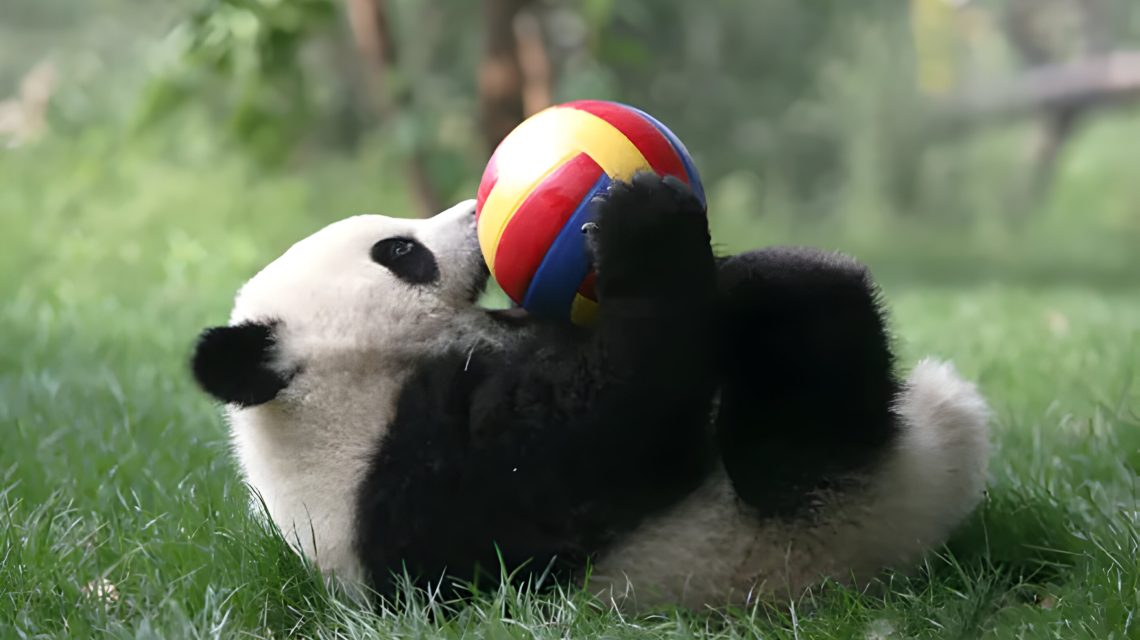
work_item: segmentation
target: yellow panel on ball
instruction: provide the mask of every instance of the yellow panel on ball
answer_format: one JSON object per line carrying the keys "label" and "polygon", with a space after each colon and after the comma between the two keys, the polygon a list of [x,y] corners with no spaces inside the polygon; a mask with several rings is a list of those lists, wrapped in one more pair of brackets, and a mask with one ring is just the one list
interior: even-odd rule
{"label": "yellow panel on ball", "polygon": [[571,321],[575,324],[582,326],[588,326],[594,323],[597,316],[598,308],[597,303],[579,294],[575,294],[571,307]]}

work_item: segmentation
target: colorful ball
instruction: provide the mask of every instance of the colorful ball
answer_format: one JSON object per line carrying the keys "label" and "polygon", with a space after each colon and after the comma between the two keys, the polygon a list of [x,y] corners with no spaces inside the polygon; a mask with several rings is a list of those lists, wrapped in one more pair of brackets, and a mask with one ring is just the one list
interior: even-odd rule
{"label": "colorful ball", "polygon": [[651,170],[660,175],[672,175],[687,183],[704,205],[705,197],[696,168],[682,142],[657,119],[631,106],[605,101],[583,100],[550,107],[526,119],[500,143],[487,165],[478,189],[476,214],[480,247],[492,274],[510,298],[534,315],[569,320],[580,325],[591,325],[597,311],[593,273],[581,227],[592,219],[591,198],[605,192],[613,180],[627,180],[640,170]]}

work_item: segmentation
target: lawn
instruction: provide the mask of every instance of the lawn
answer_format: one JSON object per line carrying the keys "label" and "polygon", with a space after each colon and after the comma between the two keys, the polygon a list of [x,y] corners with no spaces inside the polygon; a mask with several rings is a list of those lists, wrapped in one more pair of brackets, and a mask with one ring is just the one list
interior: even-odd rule
{"label": "lawn", "polygon": [[[904,367],[927,353],[949,358],[982,387],[994,410],[990,491],[984,505],[913,577],[891,576],[869,594],[828,586],[797,602],[750,610],[624,616],[597,608],[579,594],[492,593],[436,621],[422,597],[401,610],[368,615],[330,596],[314,573],[246,512],[247,495],[228,454],[221,415],[193,386],[184,366],[191,341],[200,327],[224,321],[232,294],[243,279],[299,237],[397,187],[377,181],[353,182],[335,165],[304,175],[263,175],[232,156],[211,150],[147,148],[126,152],[115,140],[95,138],[0,156],[0,324],[0,430],[0,637],[354,637],[469,636],[473,637],[1092,638],[1140,638],[1140,517],[1137,499],[1140,458],[1140,303],[1139,260],[1120,264],[1134,250],[1093,247],[1077,254],[1039,242],[1016,253],[1028,257],[1009,268],[966,252],[904,252],[888,241],[849,245],[881,271]],[[398,197],[380,206],[402,211]]]}

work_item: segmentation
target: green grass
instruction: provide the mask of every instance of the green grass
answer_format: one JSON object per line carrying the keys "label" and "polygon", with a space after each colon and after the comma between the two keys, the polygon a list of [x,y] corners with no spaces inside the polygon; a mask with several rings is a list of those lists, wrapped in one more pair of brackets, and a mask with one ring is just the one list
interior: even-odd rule
{"label": "green grass", "polygon": [[[761,609],[626,617],[596,607],[580,594],[538,596],[507,590],[483,596],[448,617],[432,621],[437,604],[420,597],[401,610],[366,614],[331,597],[313,571],[246,513],[247,494],[235,471],[217,409],[196,392],[184,369],[190,342],[201,327],[224,320],[233,291],[247,276],[297,238],[342,215],[369,208],[377,193],[399,193],[369,159],[326,165],[303,176],[262,175],[225,153],[190,146],[124,149],[116,140],[92,136],[0,156],[0,328],[0,637],[421,637],[476,637],[1069,638],[1140,638],[1140,531],[1137,476],[1140,460],[1140,282],[1121,273],[1119,249],[1053,251],[1041,241],[1015,255],[1061,258],[1015,261],[977,242],[931,254],[904,242],[845,243],[881,270],[905,365],[928,353],[948,357],[980,384],[995,410],[990,492],[981,510],[912,577],[889,577],[869,594],[827,585],[800,601]],[[115,597],[92,595],[90,584],[114,584]],[[795,236],[756,228],[749,238]],[[749,243],[721,228],[729,246]],[[392,212],[405,208],[399,200],[384,200]]]}

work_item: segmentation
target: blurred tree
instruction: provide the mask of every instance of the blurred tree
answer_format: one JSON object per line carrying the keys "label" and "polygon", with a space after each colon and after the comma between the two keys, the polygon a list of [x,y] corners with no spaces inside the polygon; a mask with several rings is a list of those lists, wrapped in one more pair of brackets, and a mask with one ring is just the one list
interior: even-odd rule
{"label": "blurred tree", "polygon": [[[347,0],[348,16],[355,43],[361,59],[365,85],[371,110],[382,123],[388,123],[411,104],[412,96],[407,84],[393,84],[388,81],[392,71],[398,63],[396,45],[392,32],[391,21],[387,4],[384,0]],[[420,144],[413,143],[407,153],[404,164],[420,217],[427,217],[441,210],[443,201],[427,168],[424,150]]]}
{"label": "blurred tree", "polygon": [[553,80],[550,56],[541,20],[534,10],[525,9],[515,16],[514,25],[514,35],[517,41],[518,55],[523,82],[522,96],[524,115],[529,116],[551,105],[553,101]]}
{"label": "blurred tree", "polygon": [[309,40],[330,28],[335,12],[333,0],[206,0],[169,36],[170,62],[150,85],[141,105],[140,122],[145,126],[153,126],[190,102],[209,101],[227,113],[227,125],[234,136],[264,162],[275,164],[287,160],[293,143],[315,118],[313,97],[309,87],[309,75],[301,59],[302,49]]}
{"label": "blurred tree", "polygon": [[480,113],[485,147],[489,154],[506,135],[526,117],[550,105],[552,98],[550,62],[541,22],[536,13],[535,0],[483,0],[483,52],[479,70]]}
{"label": "blurred tree", "polygon": [[[1029,69],[1089,55],[1104,54],[1111,46],[1108,33],[1102,22],[1105,16],[1101,0],[1009,0],[1006,23],[1010,41],[1021,56],[1024,65]],[[1084,108],[1077,105],[1064,105],[1046,110],[1031,149],[1031,160],[1034,168],[1029,179],[1027,196],[1033,200],[1040,199],[1051,186],[1062,151],[1079,125]]]}
{"label": "blurred tree", "polygon": [[[845,3],[799,3],[777,0],[743,3],[715,0],[697,5],[673,0],[482,0],[480,4],[414,0],[210,0],[204,0],[170,39],[178,51],[175,61],[152,87],[145,110],[151,122],[193,99],[209,96],[215,107],[224,110],[232,133],[266,163],[280,162],[334,114],[343,121],[338,128],[351,142],[374,126],[384,132],[385,145],[403,158],[422,213],[438,210],[439,202],[474,174],[498,141],[526,116],[556,100],[586,97],[618,98],[644,106],[666,120],[690,144],[704,173],[711,178],[747,167],[765,180],[787,185],[794,198],[815,201],[843,176],[844,114],[823,103],[820,87],[829,72],[827,61],[849,48],[853,20],[906,24],[907,0],[865,0],[856,8]],[[305,56],[307,42],[324,40],[337,52],[337,12],[346,13],[359,62],[347,65],[341,53],[317,62]],[[482,143],[475,148],[453,123],[475,120]],[[332,113],[327,102],[329,78],[338,78],[341,109]],[[481,39],[481,57],[470,56],[471,47]],[[479,96],[474,109],[468,95]]]}
{"label": "blurred tree", "polygon": [[491,150],[525,117],[523,97],[523,79],[522,66],[519,60],[519,49],[513,27],[515,19],[525,7],[530,4],[530,0],[482,0],[484,35],[483,55],[479,71],[480,106],[485,144]]}
{"label": "blurred tree", "polygon": [[[1140,32],[1140,4],[1124,0],[865,0],[854,2],[620,0],[184,0],[197,6],[168,39],[175,55],[151,87],[145,104],[152,123],[186,104],[204,105],[226,120],[230,133],[270,165],[324,147],[354,150],[371,144],[406,173],[419,213],[433,213],[447,199],[468,194],[490,151],[521,119],[555,101],[590,97],[623,100],[653,111],[685,140],[709,186],[728,176],[764,187],[753,192],[780,194],[777,206],[827,214],[852,194],[889,193],[896,210],[917,210],[923,181],[921,159],[939,135],[1041,109],[1039,76],[1018,76],[986,86],[975,81],[1007,66],[1010,50],[1027,60],[1048,54],[1052,66]],[[946,97],[949,125],[931,130],[920,94],[922,87]],[[1002,33],[994,16],[1008,16],[1009,34]],[[963,86],[984,90],[962,94]]]}
{"label": "blurred tree", "polygon": [[[1010,179],[1000,183],[1002,208],[1018,217],[1040,208],[1051,188],[1063,153],[1088,115],[1103,108],[1140,100],[1140,51],[1113,50],[1116,36],[1107,21],[1126,7],[1126,3],[1103,0],[912,0],[917,13],[925,12],[925,23],[916,15],[916,36],[919,52],[929,55],[932,49],[921,41],[924,36],[942,45],[942,58],[954,56],[955,43],[960,53],[981,32],[991,40],[998,40],[1014,59],[1006,63],[994,56],[979,57],[972,50],[966,61],[984,67],[985,72],[975,75],[967,65],[960,65],[950,84],[943,83],[924,106],[924,138],[917,147],[919,158],[934,146],[951,147],[967,138],[963,134],[1014,121],[1033,120],[1037,123],[1028,149],[1028,161],[1012,165]],[[931,29],[932,18],[941,19],[942,30]]]}
{"label": "blurred tree", "polygon": [[[590,0],[580,5],[587,24],[589,50],[613,76],[612,87],[620,87],[620,97],[651,109],[688,141],[703,171],[716,177],[746,167],[768,181],[786,184],[794,196],[808,202],[827,192],[841,174],[843,132],[835,128],[841,120],[819,104],[820,84],[829,72],[828,61],[851,46],[851,25],[868,22],[905,25],[908,14],[906,0],[868,0],[861,2],[791,2],[784,0],[673,2]],[[900,39],[898,56],[905,57],[907,44]]]}
{"label": "blurred tree", "polygon": [[[234,138],[266,164],[276,165],[296,157],[296,151],[320,141],[321,132],[336,132],[332,139],[354,147],[373,129],[382,133],[386,149],[406,171],[419,215],[435,213],[471,172],[470,151],[463,136],[443,139],[456,130],[441,122],[471,110],[467,100],[456,97],[470,94],[471,79],[455,87],[455,77],[473,76],[473,65],[453,63],[470,58],[461,52],[469,43],[453,31],[436,4],[392,0],[221,0],[205,0],[168,37],[169,62],[151,83],[142,105],[140,123],[151,127],[187,105],[205,102],[224,115]],[[448,98],[455,96],[455,106],[448,107]],[[440,58],[449,60],[443,69]]]}

